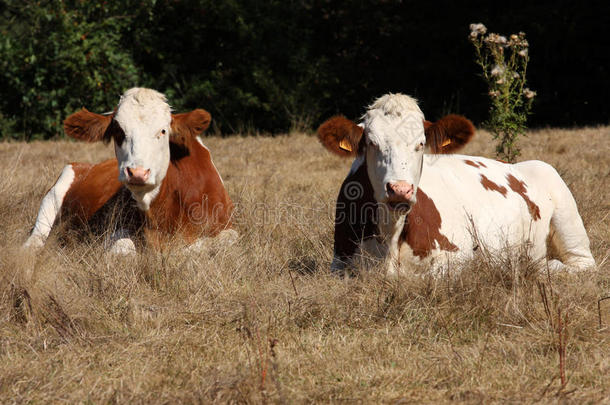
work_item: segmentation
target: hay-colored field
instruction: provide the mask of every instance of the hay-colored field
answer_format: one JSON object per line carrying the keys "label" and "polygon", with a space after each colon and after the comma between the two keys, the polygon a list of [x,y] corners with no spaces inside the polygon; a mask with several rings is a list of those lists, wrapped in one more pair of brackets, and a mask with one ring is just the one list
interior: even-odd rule
{"label": "hay-colored field", "polygon": [[[88,240],[76,246],[61,246],[52,240],[45,249],[31,256],[18,250],[32,226],[40,199],[68,161],[96,162],[113,154],[110,146],[66,142],[0,143],[0,403],[175,403],[244,402],[248,403],[359,402],[560,402],[610,402],[610,300],[597,301],[610,294],[610,127],[575,130],[540,130],[522,140],[523,159],[540,158],[554,165],[573,191],[591,239],[593,254],[600,265],[597,272],[553,277],[524,275],[527,262],[498,266],[483,257],[472,263],[455,279],[404,278],[392,281],[374,270],[344,281],[327,273],[332,254],[334,199],[351,162],[331,156],[311,136],[207,138],[214,160],[237,207],[235,223],[241,237],[236,247],[211,254],[185,254],[179,247],[125,258],[108,257],[98,243]],[[488,134],[480,131],[465,153],[493,157],[493,145]],[[564,323],[566,386],[561,388],[558,339],[558,309]]]}

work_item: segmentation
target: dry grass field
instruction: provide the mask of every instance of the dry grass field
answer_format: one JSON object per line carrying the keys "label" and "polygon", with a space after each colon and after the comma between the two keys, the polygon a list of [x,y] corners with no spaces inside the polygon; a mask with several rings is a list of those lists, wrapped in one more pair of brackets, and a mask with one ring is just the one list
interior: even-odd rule
{"label": "dry grass field", "polygon": [[[599,267],[597,271],[573,275],[532,274],[527,262],[509,263],[481,257],[464,267],[459,277],[438,279],[407,277],[389,280],[381,272],[369,271],[351,279],[339,279],[328,274],[332,253],[334,199],[351,163],[329,155],[312,136],[207,138],[206,143],[237,207],[235,222],[241,238],[233,248],[186,254],[178,245],[161,252],[147,251],[133,258],[107,256],[98,240],[83,240],[80,244],[63,246],[51,239],[46,248],[32,255],[18,250],[32,225],[42,196],[68,161],[96,162],[113,155],[111,146],[66,142],[0,143],[0,403],[364,403],[457,402],[476,403],[529,402],[610,403],[610,300],[599,301],[610,294],[610,127],[575,130],[538,130],[522,140],[522,160],[537,158],[554,164],[576,197]],[[464,153],[493,157],[493,144],[487,133],[480,131]],[[561,354],[566,385],[561,382]]]}

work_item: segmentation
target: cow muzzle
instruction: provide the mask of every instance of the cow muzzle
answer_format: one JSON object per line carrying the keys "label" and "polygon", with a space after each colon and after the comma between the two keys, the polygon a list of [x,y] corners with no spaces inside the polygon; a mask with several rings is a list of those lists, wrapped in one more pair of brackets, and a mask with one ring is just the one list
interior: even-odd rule
{"label": "cow muzzle", "polygon": [[411,209],[411,205],[414,201],[414,186],[406,181],[397,181],[395,182],[388,182],[386,185],[387,198],[386,203],[391,210],[403,212],[407,212]]}
{"label": "cow muzzle", "polygon": [[146,169],[139,167],[126,167],[124,170],[127,182],[127,185],[134,186],[142,186],[146,185],[150,175],[151,169]]}

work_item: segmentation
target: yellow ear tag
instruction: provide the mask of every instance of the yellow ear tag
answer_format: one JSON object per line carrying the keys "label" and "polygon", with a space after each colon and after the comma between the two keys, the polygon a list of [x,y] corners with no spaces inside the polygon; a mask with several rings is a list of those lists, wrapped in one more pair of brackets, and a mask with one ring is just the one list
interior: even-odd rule
{"label": "yellow ear tag", "polygon": [[353,150],[351,145],[346,139],[342,139],[339,143],[339,148],[345,151],[352,152]]}
{"label": "yellow ear tag", "polygon": [[451,140],[449,139],[445,140],[442,144],[441,147],[444,147],[450,144],[451,144]]}

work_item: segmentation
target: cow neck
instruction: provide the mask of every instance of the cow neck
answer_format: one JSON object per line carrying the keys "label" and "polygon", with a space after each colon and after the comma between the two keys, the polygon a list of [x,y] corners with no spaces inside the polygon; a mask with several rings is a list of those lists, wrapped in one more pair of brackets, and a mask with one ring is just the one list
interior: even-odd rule
{"label": "cow neck", "polygon": [[400,238],[407,221],[408,214],[389,210],[385,205],[379,204],[378,207],[376,220],[377,224],[378,232],[377,236],[379,241],[387,245],[389,250],[388,253],[392,255],[397,254],[397,250],[400,242]]}
{"label": "cow neck", "polygon": [[190,148],[170,142],[170,162],[166,174],[158,188],[157,193],[154,197],[159,197],[151,200],[150,208],[148,217],[154,216],[167,217],[166,213],[161,215],[160,211],[172,210],[175,206],[181,206],[180,200],[182,196],[180,190],[184,187],[188,188],[188,184],[194,180],[189,178],[186,172],[184,177],[179,175],[192,166],[196,161],[201,160],[196,146],[193,142],[192,148]]}
{"label": "cow neck", "polygon": [[193,160],[197,160],[197,152],[195,142],[190,148],[170,141],[169,147],[170,149],[170,161],[164,177],[160,185],[156,187],[152,190],[139,195],[133,192],[132,195],[138,206],[142,211],[148,212],[152,206],[156,206],[160,205],[154,202],[158,201],[157,197],[161,195],[161,200],[165,200],[164,196],[167,196],[169,191],[168,187],[173,181],[178,180],[175,172],[179,170],[177,166],[191,165]]}
{"label": "cow neck", "polygon": [[156,186],[153,190],[143,193],[138,193],[130,190],[132,197],[136,202],[137,206],[140,210],[145,211],[145,212],[149,210],[152,203],[160,192],[161,186]]}
{"label": "cow neck", "polygon": [[375,223],[376,207],[372,185],[368,177],[367,167],[363,156],[358,156],[351,169],[341,186],[337,200],[335,218],[334,257],[333,269],[341,270],[357,252],[360,244],[363,240],[373,237],[377,234],[377,227]]}
{"label": "cow neck", "polygon": [[211,235],[215,235],[230,224],[230,214],[231,204],[218,174],[211,161],[210,152],[198,142],[193,142],[188,149],[180,148],[181,153],[171,155],[170,164],[165,177],[161,185],[158,197],[153,201],[147,214],[148,222],[150,227],[172,233],[179,232],[190,241],[200,236],[202,232]]}
{"label": "cow neck", "polygon": [[375,220],[377,227],[377,241],[385,246],[385,250],[386,258],[390,259],[390,266],[393,268],[399,265],[401,238],[409,214],[401,211],[390,210],[386,204],[381,203],[377,203],[376,217]]}
{"label": "cow neck", "polygon": [[360,155],[354,162],[348,175],[341,186],[336,207],[333,270],[341,270],[358,251],[361,243],[368,239],[373,238],[386,247],[385,252],[393,261],[398,261],[401,238],[409,214],[388,210],[385,204],[380,204],[375,200],[373,188],[368,175],[367,163],[364,156]]}

